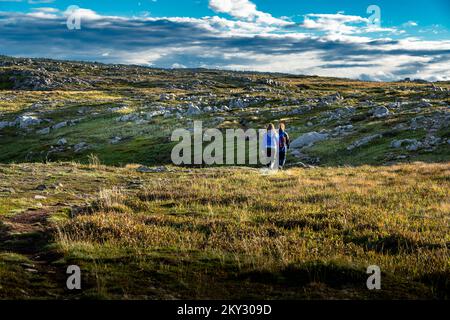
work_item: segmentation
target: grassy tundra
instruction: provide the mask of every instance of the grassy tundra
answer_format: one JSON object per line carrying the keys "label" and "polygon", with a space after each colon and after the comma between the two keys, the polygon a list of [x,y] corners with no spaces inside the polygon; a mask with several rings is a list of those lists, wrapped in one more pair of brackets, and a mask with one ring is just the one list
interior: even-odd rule
{"label": "grassy tundra", "polygon": [[[57,298],[93,298],[144,299],[211,298],[324,299],[345,298],[380,299],[399,298],[448,299],[450,272],[450,198],[450,82],[429,83],[421,81],[371,82],[323,77],[197,69],[171,70],[91,63],[0,57],[0,299]],[[312,133],[326,135],[326,139],[291,148],[288,154],[289,170],[263,175],[257,167],[173,167],[170,155],[175,143],[170,138],[174,128],[192,129],[194,120],[203,121],[203,128],[232,129],[258,129],[285,119],[292,141]],[[67,265],[80,265],[82,272],[82,291],[66,290]],[[382,291],[369,291],[366,287],[368,265],[379,265],[382,272]],[[164,167],[145,173],[137,171],[139,165]]]}
{"label": "grassy tundra", "polygon": [[[162,173],[137,173],[134,167],[116,168],[99,165],[82,165],[74,163],[54,163],[50,164],[16,164],[0,166],[1,188],[13,188],[14,192],[0,199],[1,219],[2,252],[0,256],[0,298],[60,298],[64,297],[173,299],[178,298],[314,298],[449,298],[449,214],[450,166],[446,164],[405,164],[386,167],[364,166],[353,168],[334,168],[292,169],[265,176],[255,169],[237,168],[186,169],[174,168]],[[83,291],[74,293],[65,290],[65,268],[70,264],[78,264],[83,271]],[[369,291],[366,287],[366,267],[375,264],[382,269],[382,291]],[[35,183],[53,186],[43,191],[36,191]],[[72,210],[67,209],[67,203],[72,203]],[[37,205],[35,198],[42,198]]]}

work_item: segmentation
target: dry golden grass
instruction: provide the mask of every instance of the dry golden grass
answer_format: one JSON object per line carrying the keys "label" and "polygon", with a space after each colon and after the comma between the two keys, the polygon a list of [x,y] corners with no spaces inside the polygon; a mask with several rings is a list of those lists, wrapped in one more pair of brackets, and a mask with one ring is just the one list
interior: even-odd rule
{"label": "dry golden grass", "polygon": [[[109,254],[123,256],[124,249],[132,260],[133,254],[143,259],[152,252],[163,250],[174,251],[193,262],[199,255],[220,260],[216,267],[219,271],[231,263],[240,273],[256,272],[276,274],[290,268],[314,265],[307,272],[317,282],[327,283],[327,277],[316,270],[319,266],[335,265],[363,273],[368,265],[378,264],[394,288],[402,282],[412,286],[423,285],[419,295],[445,297],[448,290],[450,232],[449,234],[450,164],[430,164],[416,163],[386,167],[293,169],[270,175],[262,175],[255,169],[208,169],[152,175],[138,192],[131,193],[115,188],[101,191],[93,207],[94,213],[79,216],[60,225],[60,242],[66,254],[88,254],[93,256],[104,248],[117,248]],[[203,277],[208,273],[207,269],[180,269],[172,272],[196,273],[196,278]],[[385,296],[406,297],[409,291],[398,293],[384,292]],[[201,290],[203,296],[215,296],[206,289]],[[364,284],[352,284],[357,287]]]}

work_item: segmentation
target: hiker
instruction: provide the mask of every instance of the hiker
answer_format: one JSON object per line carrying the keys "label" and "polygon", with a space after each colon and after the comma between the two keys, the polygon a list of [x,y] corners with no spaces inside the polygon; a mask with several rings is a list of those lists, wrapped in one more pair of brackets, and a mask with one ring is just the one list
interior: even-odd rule
{"label": "hiker", "polygon": [[275,164],[276,156],[278,145],[278,135],[273,124],[271,123],[270,123],[267,128],[267,132],[264,134],[263,139],[264,146],[266,150],[266,154],[267,158],[271,158],[267,165],[268,168],[273,169],[273,168]]}
{"label": "hiker", "polygon": [[286,160],[287,151],[290,147],[290,140],[285,128],[286,128],[285,122],[280,122],[278,135],[279,137],[279,168],[283,170]]}

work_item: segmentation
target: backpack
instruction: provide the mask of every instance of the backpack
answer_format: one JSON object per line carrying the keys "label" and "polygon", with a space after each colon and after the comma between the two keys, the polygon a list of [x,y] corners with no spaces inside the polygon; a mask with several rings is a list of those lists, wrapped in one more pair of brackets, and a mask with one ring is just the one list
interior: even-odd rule
{"label": "backpack", "polygon": [[280,130],[279,135],[279,146],[280,150],[283,149],[285,149],[288,144],[287,138],[287,134],[283,131]]}

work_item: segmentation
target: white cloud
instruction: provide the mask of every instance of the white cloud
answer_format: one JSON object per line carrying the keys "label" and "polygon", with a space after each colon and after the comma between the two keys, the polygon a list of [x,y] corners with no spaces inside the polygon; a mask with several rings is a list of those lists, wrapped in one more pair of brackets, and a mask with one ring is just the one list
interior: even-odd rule
{"label": "white cloud", "polygon": [[404,23],[401,25],[404,27],[413,27],[418,26],[418,23],[414,21],[408,21]]}
{"label": "white cloud", "polygon": [[248,0],[209,0],[209,7],[216,12],[222,13],[226,13],[230,15],[235,18],[242,20],[253,21],[264,24],[273,25],[285,26],[293,23],[282,19],[274,18],[271,14],[263,12],[258,10],[255,4]]}
{"label": "white cloud", "polygon": [[84,20],[98,20],[107,17],[98,14],[94,11],[90,9],[80,8],[78,8],[74,6],[72,10],[70,6],[63,14],[67,17],[73,15],[79,17]]}
{"label": "white cloud", "polygon": [[175,64],[172,64],[171,68],[175,69],[186,68],[186,66],[182,64],[178,63],[173,63]]}
{"label": "white cloud", "polygon": [[346,15],[342,13],[337,13],[335,14],[307,14],[304,16],[304,20],[301,26],[307,29],[312,29],[325,32],[329,34],[356,34],[374,32],[392,32],[396,33],[401,32],[394,28],[385,28],[374,25],[370,23],[370,19],[359,16],[351,15]]}

